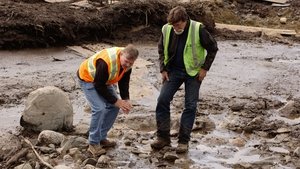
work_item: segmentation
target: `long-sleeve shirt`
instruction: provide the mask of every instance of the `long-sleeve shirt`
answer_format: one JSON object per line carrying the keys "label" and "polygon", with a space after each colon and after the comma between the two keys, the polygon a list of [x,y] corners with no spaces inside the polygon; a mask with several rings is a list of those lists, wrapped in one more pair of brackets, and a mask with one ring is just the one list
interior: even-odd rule
{"label": "long-sleeve shirt", "polygon": [[[170,59],[167,65],[164,65],[164,51],[163,36],[162,34],[158,43],[158,49],[160,65],[160,71],[167,71],[171,68],[180,69],[185,69],[184,65],[183,56],[184,48],[186,43],[190,21],[187,21],[184,31],[182,34],[178,35],[175,34],[173,28],[171,31],[168,50],[169,55],[169,59]],[[203,48],[207,51],[207,55],[206,56],[205,61],[201,68],[207,70],[207,72],[210,68],[213,62],[215,57],[218,50],[217,43],[210,33],[206,30],[205,26],[201,24],[201,26],[199,30],[200,42]]]}
{"label": "long-sleeve shirt", "polygon": [[[112,94],[108,91],[108,87],[106,83],[108,80],[109,75],[108,72],[108,67],[106,63],[106,62],[101,59],[98,59],[96,63],[96,72],[94,80],[94,85],[96,89],[97,92],[102,96],[110,103],[114,104],[117,100],[118,98]],[[132,70],[133,69],[129,69],[128,71],[124,73],[123,77],[121,79],[118,83],[120,94],[121,98],[124,100],[128,100],[129,98],[129,85],[130,77]],[[120,71],[121,73],[123,69],[122,66]]]}

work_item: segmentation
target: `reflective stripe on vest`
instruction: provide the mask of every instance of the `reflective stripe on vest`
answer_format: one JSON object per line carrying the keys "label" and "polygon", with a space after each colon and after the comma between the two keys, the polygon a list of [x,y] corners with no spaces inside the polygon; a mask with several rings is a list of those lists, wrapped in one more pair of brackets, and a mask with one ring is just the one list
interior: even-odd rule
{"label": "reflective stripe on vest", "polygon": [[[183,53],[184,63],[187,73],[191,76],[195,76],[199,71],[205,60],[205,49],[201,46],[200,41],[199,31],[201,23],[196,21],[190,20],[190,23],[188,31],[188,35]],[[162,31],[163,36],[164,52],[164,64],[167,65],[167,63],[173,58],[170,58],[168,51],[169,43],[170,39],[170,35],[172,28],[173,30],[172,25],[167,24],[163,26]]]}
{"label": "reflective stripe on vest", "polygon": [[109,48],[108,50],[107,48],[108,56],[110,59],[110,63],[108,64],[110,64],[109,68],[110,68],[109,72],[109,76],[108,81],[110,81],[116,78],[119,72],[119,67],[121,66],[118,66],[117,61],[117,48]]}

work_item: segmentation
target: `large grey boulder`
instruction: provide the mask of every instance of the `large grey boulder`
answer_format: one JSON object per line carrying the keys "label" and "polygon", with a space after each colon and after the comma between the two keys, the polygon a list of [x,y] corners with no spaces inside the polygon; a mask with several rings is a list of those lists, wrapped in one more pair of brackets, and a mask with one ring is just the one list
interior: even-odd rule
{"label": "large grey boulder", "polygon": [[22,115],[20,123],[24,128],[36,131],[51,130],[55,131],[62,130],[67,130],[72,128],[73,120],[73,109],[70,101],[67,95],[60,89],[56,87],[52,86],[48,86],[36,90],[30,93],[26,101],[25,105],[25,109]]}

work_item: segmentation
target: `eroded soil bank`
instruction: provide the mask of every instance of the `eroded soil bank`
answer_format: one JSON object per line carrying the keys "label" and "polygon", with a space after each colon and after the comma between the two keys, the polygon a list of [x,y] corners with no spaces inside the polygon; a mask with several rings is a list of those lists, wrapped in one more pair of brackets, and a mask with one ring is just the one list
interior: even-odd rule
{"label": "eroded soil bank", "polygon": [[[300,93],[299,89],[300,79],[300,44],[285,45],[262,41],[219,41],[219,52],[213,65],[201,88],[201,98],[198,105],[198,112],[189,152],[183,155],[175,155],[173,147],[157,152],[151,151],[150,144],[155,137],[155,106],[160,87],[160,77],[158,70],[156,44],[150,44],[138,45],[141,55],[133,71],[133,77],[131,81],[131,98],[134,104],[134,111],[128,115],[120,114],[116,123],[109,136],[117,140],[118,146],[114,149],[109,149],[107,155],[110,159],[109,167],[150,168],[165,167],[178,168],[186,167],[193,168],[295,168],[300,167],[299,158],[300,117],[299,104]],[[85,138],[90,116],[84,109],[85,100],[77,82],[75,73],[78,66],[85,56],[67,48],[52,48],[39,50],[5,51],[0,51],[1,91],[0,101],[1,125],[1,167],[7,168],[7,162],[15,153],[25,149],[28,145],[22,143],[22,136],[27,138],[36,144],[37,134],[31,133],[20,133],[19,120],[26,98],[31,91],[44,86],[53,85],[59,87],[69,95],[74,109],[74,132],[63,132],[67,136],[80,136]],[[95,163],[84,161],[91,158],[84,147],[77,156],[68,152],[63,158],[56,149],[60,147],[55,147],[53,151],[37,146],[36,148],[42,157],[53,166],[63,164],[73,168],[82,168],[86,165]],[[177,146],[176,137],[180,115],[183,105],[183,94],[184,90],[179,90],[172,104],[172,147]],[[13,163],[9,167],[28,162],[33,166],[43,166],[28,147],[28,153]],[[110,46],[109,44],[97,44],[71,48],[84,53],[86,49],[98,50]]]}
{"label": "eroded soil bank", "polygon": [[[300,1],[296,0],[290,0],[288,7],[275,7],[269,2],[239,0],[237,1],[228,0],[218,1],[211,0],[205,1],[195,1],[176,1],[158,0],[142,1],[122,0],[109,4],[100,5],[94,0],[73,0],[55,3],[48,3],[42,0],[0,0],[0,49],[8,49],[40,47],[59,46],[81,44],[84,42],[109,42],[118,41],[135,42],[139,41],[142,43],[146,41],[156,42],[159,37],[161,26],[166,23],[166,17],[170,9],[178,4],[182,5],[186,8],[190,18],[204,23],[210,32],[211,32],[221,39],[251,39],[258,37],[286,43],[286,39],[299,41],[299,36],[285,37],[283,41],[281,37],[269,37],[260,32],[254,33],[235,32],[224,29],[215,31],[215,22],[220,23],[283,29],[292,29],[299,33],[300,23]],[[280,22],[282,18],[286,20],[284,23]]]}

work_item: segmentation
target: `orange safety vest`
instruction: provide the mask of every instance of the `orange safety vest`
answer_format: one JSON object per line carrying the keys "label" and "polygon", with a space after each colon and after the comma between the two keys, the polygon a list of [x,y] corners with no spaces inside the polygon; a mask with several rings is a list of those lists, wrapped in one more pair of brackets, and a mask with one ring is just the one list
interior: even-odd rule
{"label": "orange safety vest", "polygon": [[85,60],[80,66],[79,71],[79,77],[86,82],[94,82],[94,80],[96,72],[96,63],[98,59],[101,59],[105,61],[108,66],[108,75],[109,73],[108,81],[105,83],[108,85],[116,83],[121,79],[126,71],[126,69],[125,69],[120,73],[121,64],[120,61],[120,53],[123,48],[117,47],[114,47],[110,48],[104,49]]}

